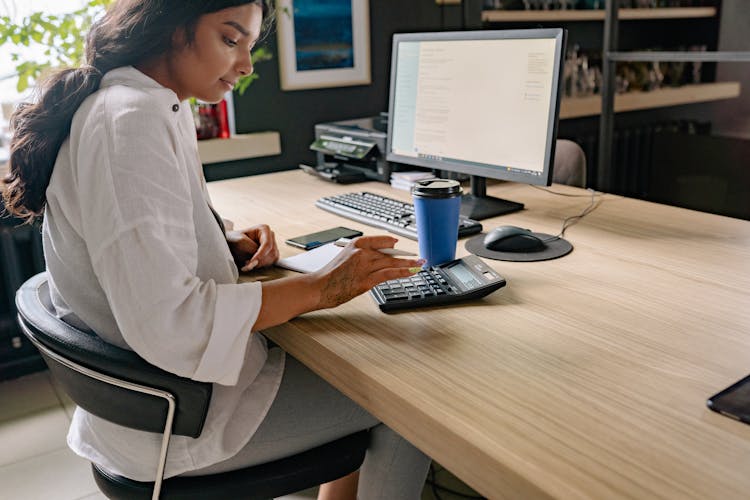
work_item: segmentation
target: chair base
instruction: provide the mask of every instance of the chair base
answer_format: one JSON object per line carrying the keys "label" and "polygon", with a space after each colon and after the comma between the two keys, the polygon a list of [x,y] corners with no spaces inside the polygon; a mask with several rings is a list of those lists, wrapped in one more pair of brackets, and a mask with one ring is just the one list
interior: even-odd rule
{"label": "chair base", "polygon": [[[213,500],[219,498],[266,500],[300,491],[345,476],[361,467],[369,440],[368,431],[362,431],[296,455],[275,461],[225,473],[203,476],[178,476],[164,480],[160,498],[179,500]],[[146,500],[151,498],[154,483],[134,481],[111,473],[92,463],[92,469],[96,483],[104,495],[111,499],[124,500]]]}

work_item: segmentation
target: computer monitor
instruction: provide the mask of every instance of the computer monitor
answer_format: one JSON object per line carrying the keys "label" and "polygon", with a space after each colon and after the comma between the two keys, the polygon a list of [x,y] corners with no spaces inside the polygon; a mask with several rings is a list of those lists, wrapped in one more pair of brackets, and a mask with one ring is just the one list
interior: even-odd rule
{"label": "computer monitor", "polygon": [[486,196],[486,178],[491,178],[540,185],[551,183],[560,99],[560,83],[566,36],[564,29],[527,29],[397,34],[393,38],[387,142],[387,160],[398,163],[467,174],[471,175],[471,194],[463,196],[461,213],[473,219],[481,219],[522,209],[523,204]]}

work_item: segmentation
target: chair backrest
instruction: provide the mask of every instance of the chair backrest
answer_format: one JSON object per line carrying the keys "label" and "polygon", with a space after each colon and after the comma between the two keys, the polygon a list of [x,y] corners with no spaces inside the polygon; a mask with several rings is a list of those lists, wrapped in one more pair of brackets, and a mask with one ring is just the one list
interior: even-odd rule
{"label": "chair backrest", "polygon": [[553,182],[580,187],[586,187],[586,157],[582,148],[576,143],[572,141],[564,139],[557,139],[555,147],[555,153],[553,169]]}
{"label": "chair backrest", "polygon": [[72,327],[57,317],[51,304],[46,273],[41,273],[26,281],[16,293],[16,305],[19,323],[24,333],[39,349],[54,376],[74,402],[89,412],[113,423],[140,430],[163,433],[169,404],[164,398],[115,386],[71,367],[70,362],[100,376],[170,393],[176,401],[176,410],[172,427],[173,434],[197,437],[201,434],[212,392],[212,385],[183,378],[154,367],[133,352],[108,344],[95,335]]}

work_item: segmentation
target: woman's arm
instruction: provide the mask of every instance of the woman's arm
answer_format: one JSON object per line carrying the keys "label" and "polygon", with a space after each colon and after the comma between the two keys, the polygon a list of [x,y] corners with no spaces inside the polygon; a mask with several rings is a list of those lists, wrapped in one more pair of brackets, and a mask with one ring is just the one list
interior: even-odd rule
{"label": "woman's arm", "polygon": [[389,256],[377,251],[381,248],[392,248],[398,240],[389,236],[359,237],[352,241],[336,258],[320,271],[305,275],[285,278],[262,283],[262,304],[252,331],[260,330],[283,323],[303,313],[337,306],[369,290],[380,282],[409,276],[413,273],[411,269],[422,265],[424,260],[404,259]]}

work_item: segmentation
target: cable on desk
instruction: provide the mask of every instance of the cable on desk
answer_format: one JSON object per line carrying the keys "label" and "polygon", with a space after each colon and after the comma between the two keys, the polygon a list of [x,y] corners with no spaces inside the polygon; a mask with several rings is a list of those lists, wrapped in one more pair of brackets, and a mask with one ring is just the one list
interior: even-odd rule
{"label": "cable on desk", "polygon": [[587,215],[594,211],[601,204],[602,200],[596,201],[595,198],[597,192],[591,188],[591,200],[589,206],[584,209],[581,213],[575,216],[568,217],[563,220],[561,231],[558,237],[563,237],[565,232],[567,228],[577,223]]}
{"label": "cable on desk", "polygon": [[[545,187],[534,185],[530,185],[530,187],[552,194],[560,196],[569,197],[589,197],[589,195],[565,193],[557,191],[555,191]],[[596,196],[602,196],[607,193],[602,192],[598,192],[590,188],[586,188],[589,193],[593,191]]]}
{"label": "cable on desk", "polygon": [[[577,223],[587,215],[594,211],[601,204],[602,200],[595,201],[597,196],[602,196],[606,193],[598,192],[593,189],[588,188],[591,199],[589,206],[585,208],[582,212],[577,215],[568,217],[563,220],[561,229],[559,233],[553,237],[543,240],[543,244],[560,239],[563,237],[566,230]],[[570,197],[588,197],[588,195],[583,195],[571,194],[554,191],[541,187],[532,185],[531,187],[556,195]]]}

